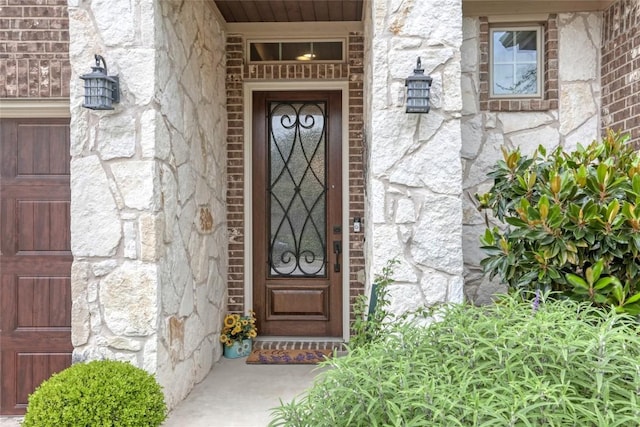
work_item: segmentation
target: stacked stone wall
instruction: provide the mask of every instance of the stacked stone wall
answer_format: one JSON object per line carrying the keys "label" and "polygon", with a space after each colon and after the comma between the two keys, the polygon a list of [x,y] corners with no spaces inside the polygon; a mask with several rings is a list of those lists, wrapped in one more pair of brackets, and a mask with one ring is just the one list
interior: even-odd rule
{"label": "stacked stone wall", "polygon": [[[225,200],[226,186],[226,115],[224,97],[224,32],[208,2],[135,0],[97,0],[90,2],[70,1],[71,116],[71,239],[74,262],[72,269],[72,336],[75,360],[108,358],[129,361],[157,375],[170,408],[180,401],[208,372],[222,351],[218,339],[226,298],[225,277],[227,268]],[[91,111],[81,108],[82,90],[79,75],[88,71],[94,52],[105,56],[111,74],[120,76],[121,99],[113,111]]]}
{"label": "stacked stone wall", "polygon": [[464,18],[464,41],[462,45],[462,86],[463,90],[462,145],[464,202],[463,217],[464,230],[463,238],[465,273],[465,294],[467,299],[477,303],[488,303],[493,294],[505,289],[496,281],[491,282],[481,272],[480,261],[485,255],[480,249],[479,238],[486,228],[486,223],[496,224],[493,219],[478,211],[473,194],[487,192],[493,183],[486,175],[490,169],[502,156],[500,148],[504,146],[510,149],[520,148],[522,154],[531,155],[540,144],[548,148],[561,146],[568,150],[574,149],[578,143],[587,144],[599,137],[600,81],[599,76],[600,39],[602,20],[600,13],[565,13],[550,17],[544,23],[549,30],[557,27],[557,45],[547,43],[547,49],[557,49],[557,82],[551,84],[558,87],[557,101],[544,102],[549,109],[542,111],[533,111],[524,104],[510,111],[495,111],[482,99],[482,63],[489,60],[483,57],[479,46],[484,42],[483,33],[488,32],[488,20],[484,18]]}
{"label": "stacked stone wall", "polygon": [[604,12],[602,35],[602,62],[601,66],[602,82],[602,127],[630,133],[632,138],[632,142],[640,147],[640,0],[618,0]]}
{"label": "stacked stone wall", "polygon": [[67,0],[0,0],[0,98],[53,98],[69,96],[69,88],[70,68],[68,50],[69,33],[68,28]]}
{"label": "stacked stone wall", "polygon": [[[462,41],[462,6],[460,0],[399,2],[388,0],[367,1],[365,13],[365,39],[370,40],[365,51],[366,91],[369,95],[365,99],[367,166],[367,215],[365,224],[367,240],[367,268],[370,281],[392,257],[399,261],[394,274],[395,282],[391,289],[392,311],[403,312],[421,305],[447,301],[462,302],[463,291],[462,228],[462,175],[460,158],[461,138],[460,120],[462,104],[460,78],[460,48]],[[431,111],[427,114],[406,114],[404,102],[405,79],[412,74],[419,56],[425,72],[433,78]]]}

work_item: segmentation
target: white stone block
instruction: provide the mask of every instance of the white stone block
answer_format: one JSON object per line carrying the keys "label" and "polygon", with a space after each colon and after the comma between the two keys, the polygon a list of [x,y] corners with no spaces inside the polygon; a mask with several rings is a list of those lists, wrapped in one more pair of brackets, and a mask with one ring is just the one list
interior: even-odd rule
{"label": "white stone block", "polygon": [[397,205],[395,217],[395,223],[400,224],[413,223],[416,219],[416,213],[415,208],[414,201],[407,199],[400,199],[397,201]]}
{"label": "white stone block", "polygon": [[463,119],[461,122],[461,141],[462,139],[461,154],[464,159],[472,159],[476,157],[480,149],[484,133],[484,130],[482,126],[482,115],[476,115],[468,119]]}
{"label": "white stone block", "polygon": [[423,204],[419,220],[416,224],[412,243],[410,247],[410,252],[414,261],[424,266],[455,275],[461,274],[463,261],[462,248],[462,211],[459,197],[436,195],[426,195]]}
{"label": "white stone block", "polygon": [[137,240],[136,226],[135,222],[131,221],[123,221],[124,247],[124,257],[131,259],[137,259]]}
{"label": "white stone block", "polygon": [[486,139],[481,149],[474,162],[468,167],[468,171],[464,181],[464,187],[467,188],[477,185],[489,180],[487,174],[495,165],[497,161],[503,158],[501,147],[504,143],[503,136],[501,133],[495,133],[493,132],[486,135]]}
{"label": "white stone block", "polygon": [[590,82],[575,82],[571,83],[562,83],[560,93],[560,132],[565,136],[576,129],[596,114],[598,110]]}
{"label": "white stone block", "polygon": [[511,135],[509,138],[513,147],[519,147],[523,155],[531,156],[537,150],[539,145],[543,145],[549,151],[559,145],[560,141],[560,135],[556,127],[548,126],[543,127]]}
{"label": "white stone block", "polygon": [[101,160],[108,160],[116,158],[131,158],[135,153],[136,121],[135,116],[125,113],[120,114],[110,115],[101,117],[99,122],[98,129],[97,148],[100,153]]}
{"label": "white stone block", "polygon": [[109,273],[115,269],[118,265],[118,261],[114,259],[110,259],[98,262],[92,264],[92,271],[94,276],[99,277],[103,276]]}
{"label": "white stone block", "polygon": [[424,301],[428,305],[432,305],[439,302],[447,302],[447,297],[449,280],[448,277],[439,273],[431,271],[428,271],[424,273],[420,282],[420,288]]}
{"label": "white stone block", "polygon": [[589,119],[581,126],[565,137],[563,148],[566,151],[571,152],[576,150],[578,145],[586,146],[590,144],[591,142],[600,138],[600,121],[598,115],[596,114]]}
{"label": "white stone block", "polygon": [[159,180],[156,172],[155,161],[147,160],[129,160],[111,164],[111,170],[114,176],[119,191],[123,198],[126,207],[133,209],[144,210],[155,210],[158,206],[156,191],[159,193]]}
{"label": "white stone block", "polygon": [[599,25],[599,20],[589,22],[586,14],[573,14],[560,14],[559,19],[558,31],[559,37],[559,49],[558,47],[559,61],[558,69],[559,75],[559,79],[564,82],[575,81],[593,80],[597,78],[599,74],[599,55],[600,45],[595,45],[590,35],[588,24],[594,24]]}
{"label": "white stone block", "polygon": [[101,36],[102,42],[107,46],[115,47],[126,46],[132,46],[135,42],[134,38],[135,34],[136,21],[134,5],[130,0],[94,0],[89,4],[92,11],[93,19]]}
{"label": "white stone block", "polygon": [[453,120],[445,123],[431,141],[422,145],[419,149],[407,155],[394,166],[389,177],[389,182],[414,187],[423,187],[428,188],[437,193],[452,194],[459,194],[461,190],[461,178],[460,145],[461,134],[459,121]]}
{"label": "white stone block", "polygon": [[497,118],[501,124],[503,132],[506,134],[514,132],[536,128],[546,125],[551,125],[556,121],[556,117],[547,112],[503,112],[497,114]]}
{"label": "white stone block", "polygon": [[114,255],[122,237],[121,226],[116,205],[109,188],[109,182],[97,156],[90,156],[71,159],[71,248],[75,257],[92,256],[98,256],[109,257]]}
{"label": "white stone block", "polygon": [[157,297],[158,279],[156,266],[134,261],[126,261],[110,274],[102,279],[100,285],[100,301],[102,305],[106,325],[115,335],[126,336],[144,336],[151,335],[156,328],[159,309]]}

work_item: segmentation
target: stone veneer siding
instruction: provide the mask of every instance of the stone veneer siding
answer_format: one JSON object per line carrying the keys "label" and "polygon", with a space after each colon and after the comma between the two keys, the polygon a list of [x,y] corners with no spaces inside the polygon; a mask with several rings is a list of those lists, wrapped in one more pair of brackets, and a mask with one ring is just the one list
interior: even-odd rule
{"label": "stone veneer siding", "polygon": [[[392,311],[402,312],[427,304],[442,302],[461,302],[463,298],[462,222],[461,119],[462,99],[461,95],[460,52],[462,41],[462,0],[425,0],[410,2],[398,2],[394,0],[372,0],[365,3],[365,132],[367,154],[366,189],[365,254],[369,284],[391,257],[398,260],[393,277],[396,281],[391,288]],[[412,74],[419,56],[426,73],[433,78],[431,111],[427,114],[406,114],[403,98],[405,79]]]}
{"label": "stone veneer siding", "polygon": [[602,80],[602,123],[603,127],[625,132],[629,132],[635,145],[640,147],[640,0],[619,0],[607,9],[604,13],[603,21],[602,60],[601,68]]}
{"label": "stone veneer siding", "polygon": [[70,68],[68,50],[68,25],[67,0],[51,0],[47,2],[40,0],[0,0],[0,98],[46,98],[69,97]]}
{"label": "stone veneer siding", "polygon": [[483,41],[482,35],[484,20],[480,18],[464,17],[464,40],[462,46],[462,86],[463,90],[462,131],[463,186],[465,194],[463,201],[463,240],[465,271],[465,294],[467,299],[476,303],[488,303],[493,294],[504,289],[496,280],[492,282],[482,275],[480,260],[486,255],[480,249],[479,237],[486,229],[484,212],[477,211],[473,195],[489,191],[493,181],[485,175],[502,156],[500,149],[503,145],[510,149],[520,148],[523,154],[531,155],[540,143],[548,148],[561,146],[568,150],[574,149],[578,143],[587,144],[599,137],[600,82],[599,78],[600,38],[602,22],[601,13],[563,13],[547,21],[557,20],[558,46],[558,96],[557,107],[544,111],[488,111],[482,107],[482,56],[479,46]]}
{"label": "stone veneer siding", "polygon": [[[251,81],[290,81],[294,80],[302,82],[335,80],[349,81],[349,117],[348,121],[349,131],[348,141],[343,142],[343,148],[349,150],[349,217],[351,222],[354,217],[364,218],[363,100],[363,35],[352,31],[347,38],[347,62],[340,64],[255,64],[245,65],[245,40],[242,35],[236,34],[227,36],[227,100],[228,122],[227,151],[228,190],[227,192],[229,249],[228,298],[227,308],[231,312],[241,313],[251,308],[246,306],[244,298],[244,237],[246,233],[244,219],[244,127],[250,124],[250,118],[244,118],[244,98],[243,83]],[[363,233],[349,233],[350,254],[349,291],[351,309],[356,297],[364,292],[364,272]],[[352,321],[354,311],[350,309]]]}
{"label": "stone veneer siding", "polygon": [[[183,0],[116,0],[87,2],[76,0],[69,2],[70,31],[71,86],[71,240],[74,259],[72,270],[72,338],[75,361],[106,358],[128,361],[156,374],[170,408],[184,398],[196,382],[203,379],[222,352],[218,337],[225,311],[227,258],[226,187],[225,33],[209,3]],[[80,74],[87,72],[94,52],[104,55],[111,73],[120,76],[121,100],[112,111],[91,111],[81,108],[82,92]]]}

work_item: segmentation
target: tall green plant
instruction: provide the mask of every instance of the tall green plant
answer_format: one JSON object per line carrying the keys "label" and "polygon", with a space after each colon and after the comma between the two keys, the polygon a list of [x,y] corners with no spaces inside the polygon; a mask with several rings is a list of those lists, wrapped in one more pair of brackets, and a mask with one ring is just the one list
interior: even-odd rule
{"label": "tall green plant", "polygon": [[568,153],[559,148],[548,154],[542,146],[530,157],[524,156],[518,150],[509,152],[503,149],[503,160],[498,161],[489,175],[495,183],[488,193],[476,196],[482,208],[491,210],[498,219],[508,225],[505,229],[489,228],[481,238],[482,247],[488,255],[480,264],[492,277],[497,275],[512,288],[531,291],[535,289],[554,290],[565,296],[579,300],[587,300],[598,306],[615,306],[618,311],[640,314],[640,185],[640,156],[628,142],[628,137],[610,131],[602,141],[595,141],[586,147],[579,145],[576,151]]}
{"label": "tall green plant", "polygon": [[389,292],[389,285],[393,283],[392,277],[395,265],[399,263],[398,259],[393,259],[388,261],[382,270],[381,274],[376,275],[373,283],[370,301],[367,301],[367,295],[359,295],[354,304],[354,310],[355,320],[352,325],[352,335],[349,343],[351,348],[354,348],[377,340],[386,335],[391,324],[395,316],[389,310],[390,303]]}

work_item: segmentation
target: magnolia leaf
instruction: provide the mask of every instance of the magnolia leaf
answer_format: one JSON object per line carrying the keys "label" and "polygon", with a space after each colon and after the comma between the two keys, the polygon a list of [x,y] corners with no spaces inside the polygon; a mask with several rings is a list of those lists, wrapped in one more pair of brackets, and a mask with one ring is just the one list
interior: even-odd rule
{"label": "magnolia leaf", "polygon": [[636,293],[636,294],[632,296],[627,299],[625,305],[634,303],[638,301],[640,301],[640,293]]}
{"label": "magnolia leaf", "polygon": [[608,177],[608,166],[604,163],[600,163],[598,167],[596,172],[597,174],[597,182],[602,185],[604,185],[605,184]]}
{"label": "magnolia leaf", "polygon": [[618,303],[623,303],[624,301],[624,296],[622,286],[618,283],[616,284],[615,284],[612,290],[612,293]]}
{"label": "magnolia leaf", "polygon": [[571,273],[569,273],[565,275],[565,276],[568,282],[574,286],[575,287],[583,288],[585,289],[589,289],[589,286],[585,280],[579,276]]}
{"label": "magnolia leaf", "polygon": [[607,276],[609,277],[600,278],[602,279],[598,280],[594,286],[595,289],[601,290],[613,283],[614,284],[620,285],[620,281],[617,278],[613,276]]}
{"label": "magnolia leaf", "polygon": [[[592,267],[587,269],[587,279],[590,284],[597,282],[603,270],[604,266],[604,262],[601,258]],[[592,272],[591,278],[589,278],[589,270],[593,271]]]}

